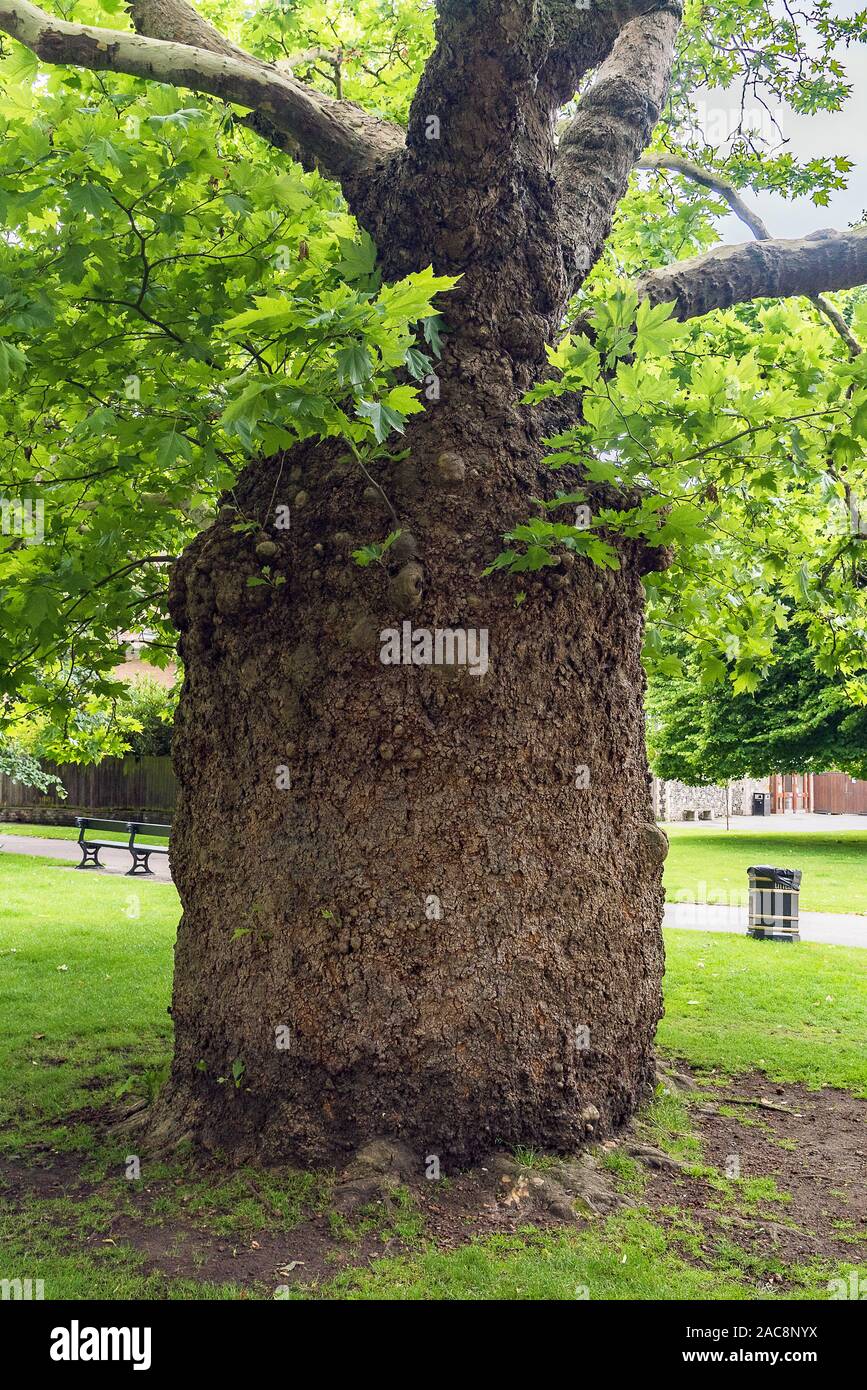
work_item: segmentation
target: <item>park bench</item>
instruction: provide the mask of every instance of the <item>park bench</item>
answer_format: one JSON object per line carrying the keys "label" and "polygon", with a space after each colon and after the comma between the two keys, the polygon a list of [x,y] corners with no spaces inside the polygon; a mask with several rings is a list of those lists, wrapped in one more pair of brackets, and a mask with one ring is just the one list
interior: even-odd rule
{"label": "park bench", "polygon": [[[104,848],[127,849],[131,854],[133,862],[127,877],[139,873],[150,874],[149,857],[153,854],[168,854],[168,846],[148,843],[136,842],[137,835],[142,832],[169,836],[171,825],[132,821],[124,821],[101,818],[88,818],[76,817],[76,823],[79,828],[78,843],[82,852],[82,859],[76,868],[103,867],[99,859],[99,849]],[[126,844],[118,840],[86,839],[86,832],[90,829],[123,829],[129,832],[129,838]]]}

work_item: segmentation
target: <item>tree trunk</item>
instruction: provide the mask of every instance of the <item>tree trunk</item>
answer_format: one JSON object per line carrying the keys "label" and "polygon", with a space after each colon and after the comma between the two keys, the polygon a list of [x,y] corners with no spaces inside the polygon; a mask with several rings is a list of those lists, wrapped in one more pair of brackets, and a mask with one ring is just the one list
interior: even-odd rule
{"label": "tree trunk", "polygon": [[[173,867],[182,902],[173,1009],[178,1049],[166,1102],[175,1136],[188,1132],[237,1158],[330,1160],[376,1135],[394,1136],[449,1163],[470,1161],[499,1143],[569,1150],[590,1134],[608,1132],[631,1114],[653,1080],[652,1041],[661,1010],[661,835],[653,828],[643,739],[642,590],[635,563],[611,574],[580,560],[542,583],[530,576],[525,603],[515,605],[516,581],[478,577],[497,547],[503,516],[520,517],[543,486],[531,424],[510,404],[491,416],[490,361],[481,377],[427,411],[411,438],[411,454],[380,479],[405,528],[391,569],[355,567],[347,550],[393,525],[355,465],[319,447],[250,468],[234,494],[241,514],[263,523],[262,532],[233,532],[234,511],[194,542],[175,572],[172,600],[186,671],[174,751],[181,788],[173,835]],[[380,632],[407,621],[416,629],[488,629],[487,673],[456,665],[383,665]],[[280,587],[246,585],[263,563],[254,550],[263,533],[279,550],[271,565],[287,579]],[[293,518],[288,532],[267,523],[287,503]]]}
{"label": "tree trunk", "polygon": [[[481,576],[508,530],[552,490],[541,436],[558,424],[518,401],[545,366],[544,350],[564,312],[571,278],[553,182],[553,117],[562,94],[543,90],[531,52],[503,37],[503,71],[492,71],[490,33],[467,9],[465,39],[437,49],[415,100],[406,151],[377,178],[367,176],[353,204],[380,247],[387,279],[426,265],[463,277],[445,306],[449,328],[438,401],[432,401],[373,480],[339,448],[307,446],[249,467],[216,525],[192,544],[173,574],[171,604],[187,672],[174,745],[181,792],[173,833],[173,864],[184,912],[178,939],[174,999],[177,1054],[162,1113],[176,1137],[188,1132],[237,1158],[334,1160],[375,1136],[395,1137],[450,1164],[472,1161],[496,1145],[524,1144],[565,1151],[622,1123],[647,1093],[653,1076],[652,1043],[661,1008],[662,835],[653,826],[644,744],[640,557],[624,545],[622,570],[605,573],[583,559],[525,583]],[[487,632],[487,667],[382,663],[383,631],[411,629]],[[348,552],[398,526],[402,535],[383,563],[360,570]],[[267,554],[281,585],[249,585]],[[476,43],[479,80],[468,89],[464,76]],[[440,138],[427,142],[428,112],[441,113]],[[262,529],[231,530],[240,515]],[[288,505],[291,529],[275,524]]]}

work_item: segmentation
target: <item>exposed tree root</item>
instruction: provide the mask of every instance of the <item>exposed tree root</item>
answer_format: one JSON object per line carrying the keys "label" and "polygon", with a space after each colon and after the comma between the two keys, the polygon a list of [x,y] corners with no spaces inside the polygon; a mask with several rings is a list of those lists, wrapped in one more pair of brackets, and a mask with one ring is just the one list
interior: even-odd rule
{"label": "exposed tree root", "polygon": [[[797,1118],[801,1118],[801,1113],[794,1110],[789,1106],[778,1104],[762,1098],[744,1098],[727,1095],[720,1095],[719,1100],[722,1104],[747,1106],[780,1113]],[[704,1102],[696,1107],[700,1113],[709,1114],[720,1114],[719,1105],[709,1102]]]}
{"label": "exposed tree root", "polygon": [[494,1181],[497,1199],[508,1205],[539,1210],[566,1221],[574,1221],[605,1214],[632,1203],[628,1198],[617,1192],[612,1175],[606,1172],[591,1153],[585,1152],[575,1158],[556,1161],[544,1169],[536,1169],[522,1164],[512,1155],[496,1153],[487,1165]]}
{"label": "exposed tree root", "polygon": [[682,1171],[687,1171],[689,1165],[677,1159],[654,1145],[626,1138],[619,1147],[629,1156],[638,1160],[655,1169],[664,1169]]}
{"label": "exposed tree root", "polygon": [[675,1092],[694,1091],[698,1089],[697,1084],[693,1078],[685,1073],[676,1069],[671,1063],[657,1055],[656,1062],[657,1078]]}
{"label": "exposed tree root", "polygon": [[375,1200],[389,1197],[397,1187],[419,1172],[419,1163],[408,1148],[396,1141],[378,1138],[363,1146],[343,1171],[335,1188],[333,1201],[336,1211],[346,1215]]}

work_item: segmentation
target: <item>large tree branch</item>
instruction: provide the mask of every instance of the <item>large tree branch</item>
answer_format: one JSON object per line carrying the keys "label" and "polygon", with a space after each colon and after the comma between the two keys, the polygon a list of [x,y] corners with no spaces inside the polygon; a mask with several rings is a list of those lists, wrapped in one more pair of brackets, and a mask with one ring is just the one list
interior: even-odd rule
{"label": "large tree branch", "polygon": [[181,0],[132,0],[142,22],[168,33],[177,31],[199,40],[196,44],[68,23],[44,12],[27,0],[0,0],[0,30],[19,40],[45,62],[128,74],[206,93],[246,108],[297,144],[304,167],[318,167],[350,188],[379,161],[396,152],[403,144],[403,132],[351,104],[331,99],[230,44]]}
{"label": "large tree branch", "polygon": [[555,168],[561,195],[565,240],[572,253],[573,285],[577,285],[597,259],[609,233],[614,212],[625,191],[632,168],[651,137],[667,93],[681,11],[679,0],[663,0],[624,24],[607,58],[600,64],[593,83],[561,136]]}
{"label": "large tree branch", "polygon": [[236,45],[205,19],[185,0],[125,0],[125,7],[131,18],[136,32],[145,36],[183,44],[234,57],[252,63],[260,62],[253,55]]}
{"label": "large tree branch", "polygon": [[811,297],[826,292],[848,289],[867,283],[867,229],[843,233],[825,229],[798,240],[768,239],[717,248],[703,255],[649,272],[636,283],[639,296],[655,303],[675,301],[675,317],[684,320],[758,298]]}
{"label": "large tree branch", "polygon": [[[267,70],[270,66],[237,46],[212,25],[201,17],[195,9],[184,0],[126,0],[126,7],[137,33],[147,37],[182,43],[217,53],[222,53]],[[305,157],[299,141],[283,129],[279,129],[262,114],[256,111],[242,118],[242,123],[271,144],[304,164]]]}
{"label": "large tree branch", "polygon": [[[771,234],[763,220],[743,199],[734,184],[718,172],[710,171],[678,154],[663,152],[645,154],[637,163],[636,168],[655,170],[663,169],[678,173],[720,195],[727,203],[732,211],[753,233],[757,240],[771,240]],[[846,344],[852,357],[857,356],[863,349],[837,308],[820,293],[812,293],[808,297],[815,306],[829,321]]]}
{"label": "large tree branch", "polygon": [[256,63],[260,61],[232,42],[216,28],[201,17],[195,9],[184,0],[125,0],[125,7],[129,13],[137,33],[148,37],[179,43],[234,57],[247,62]]}

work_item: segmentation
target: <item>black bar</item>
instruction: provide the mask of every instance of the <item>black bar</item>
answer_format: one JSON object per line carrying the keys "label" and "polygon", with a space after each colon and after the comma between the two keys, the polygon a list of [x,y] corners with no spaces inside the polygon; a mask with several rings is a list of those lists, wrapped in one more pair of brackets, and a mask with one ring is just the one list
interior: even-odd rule
{"label": "black bar", "polygon": [[[223,1383],[227,1368],[238,1366],[248,1375],[254,1368],[282,1364],[298,1337],[349,1317],[370,1336],[384,1335],[372,1308],[356,1323],[358,1305],[313,1300],[216,1302],[115,1303],[99,1302],[18,1303],[6,1308],[7,1354],[14,1349],[19,1370],[63,1383],[72,1375],[94,1378],[132,1375],[134,1383],[148,1375],[164,1377],[167,1371],[186,1375],[219,1374]],[[700,1380],[710,1365],[733,1371],[758,1366],[768,1383],[794,1369],[805,1370],[826,1383],[829,1373],[850,1371],[861,1362],[867,1280],[835,1298],[794,1302],[776,1298],[747,1302],[595,1302],[576,1291],[576,1299],[559,1302],[542,1316],[553,1319],[564,1334],[610,1358],[619,1382],[625,1370],[646,1377],[678,1367]],[[54,1360],[51,1354],[102,1346],[87,1332],[88,1328],[128,1329],[128,1361]],[[455,1370],[456,1348],[442,1337],[442,1316],[466,1319],[466,1301],[457,1301],[435,1313],[430,1325],[437,1333],[425,1347],[425,1379],[430,1378],[431,1358],[444,1357]],[[486,1369],[490,1370],[490,1352],[514,1355],[514,1313],[499,1339],[485,1346]],[[495,1317],[477,1306],[468,1327],[478,1336],[480,1318]],[[333,1367],[335,1347],[320,1348],[324,1366]],[[390,1304],[388,1330],[392,1334],[400,1311]],[[412,1302],[412,1319],[419,1317],[419,1303]],[[132,1357],[137,1354],[142,1369],[134,1371]]]}

